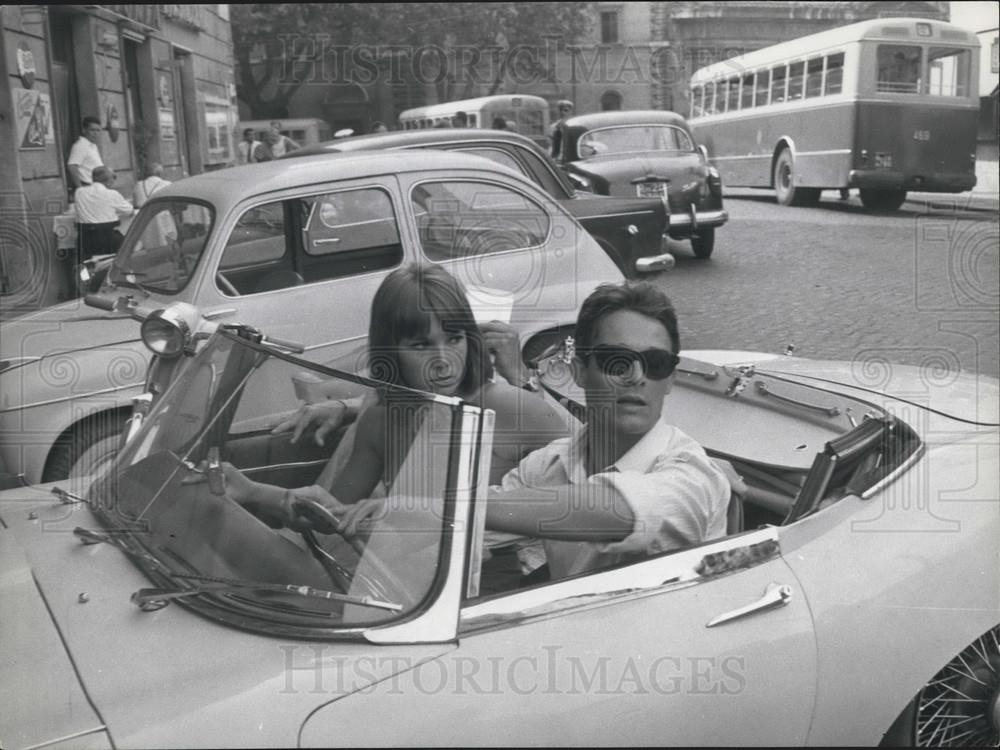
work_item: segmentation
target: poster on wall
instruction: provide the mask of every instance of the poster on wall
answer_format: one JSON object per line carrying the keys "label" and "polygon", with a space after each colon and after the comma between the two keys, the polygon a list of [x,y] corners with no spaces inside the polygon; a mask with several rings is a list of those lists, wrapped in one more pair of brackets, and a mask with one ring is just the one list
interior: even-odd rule
{"label": "poster on wall", "polygon": [[161,140],[175,140],[176,138],[174,115],[173,111],[168,109],[158,109],[159,132]]}
{"label": "poster on wall", "polygon": [[14,100],[18,142],[19,149],[42,149],[55,142],[51,107],[49,94],[32,89],[12,88]]}

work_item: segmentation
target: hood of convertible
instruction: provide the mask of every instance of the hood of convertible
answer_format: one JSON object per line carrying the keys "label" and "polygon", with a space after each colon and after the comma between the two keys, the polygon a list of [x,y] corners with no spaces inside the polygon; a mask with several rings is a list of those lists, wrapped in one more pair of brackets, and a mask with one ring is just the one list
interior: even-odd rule
{"label": "hood of convertible", "polygon": [[71,532],[74,527],[101,528],[87,509],[61,504],[41,486],[0,492],[0,669],[0,745],[7,750],[65,743],[64,747],[268,747],[298,745],[298,732],[313,709],[450,650],[453,644],[376,646],[363,642],[308,642],[248,633],[217,623],[173,603],[158,612],[144,613],[129,601],[132,592],[152,585],[119,550],[107,544],[83,545]]}
{"label": "hood of convertible", "polygon": [[753,364],[758,371],[777,375],[875,402],[883,406],[889,401],[913,404],[922,409],[932,410],[948,417],[981,425],[996,426],[1000,421],[1000,381],[996,378],[978,373],[950,369],[941,365],[947,361],[929,352],[922,365],[904,365],[877,358],[852,361],[816,360],[758,352],[723,350],[684,350],[681,355],[688,358],[727,367]]}

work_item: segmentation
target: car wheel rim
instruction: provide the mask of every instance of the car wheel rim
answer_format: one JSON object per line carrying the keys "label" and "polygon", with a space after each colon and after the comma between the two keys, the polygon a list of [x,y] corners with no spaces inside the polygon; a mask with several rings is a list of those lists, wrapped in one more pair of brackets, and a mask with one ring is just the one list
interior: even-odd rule
{"label": "car wheel rim", "polygon": [[916,719],[916,745],[921,746],[953,747],[958,746],[986,746],[997,747],[1000,742],[1000,628],[994,628],[983,635],[946,665],[924,688],[919,697]]}

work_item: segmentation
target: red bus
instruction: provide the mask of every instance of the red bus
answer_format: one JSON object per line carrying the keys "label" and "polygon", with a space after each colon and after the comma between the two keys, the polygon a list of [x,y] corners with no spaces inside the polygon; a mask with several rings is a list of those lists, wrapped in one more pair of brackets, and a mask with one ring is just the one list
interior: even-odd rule
{"label": "red bus", "polygon": [[876,210],[896,210],[910,191],[956,193],[974,188],[978,91],[979,42],[975,34],[948,23],[924,19],[888,18],[861,22],[771,46],[700,69],[690,79],[690,126],[727,186],[771,187],[782,205],[809,205],[817,203],[822,189],[858,188],[864,207]]}

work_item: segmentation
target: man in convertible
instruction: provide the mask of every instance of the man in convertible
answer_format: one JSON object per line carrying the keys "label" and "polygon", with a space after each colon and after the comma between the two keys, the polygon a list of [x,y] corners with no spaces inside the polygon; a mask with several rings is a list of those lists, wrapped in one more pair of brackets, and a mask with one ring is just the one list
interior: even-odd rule
{"label": "man in convertible", "polygon": [[600,568],[633,558],[685,547],[725,535],[731,484],[695,440],[667,423],[662,416],[663,401],[671,389],[680,346],[676,315],[670,300],[658,289],[645,281],[601,285],[585,301],[577,318],[574,378],[586,395],[586,427],[577,436],[557,440],[525,457],[490,494],[487,512],[487,528],[544,540],[552,579]]}

